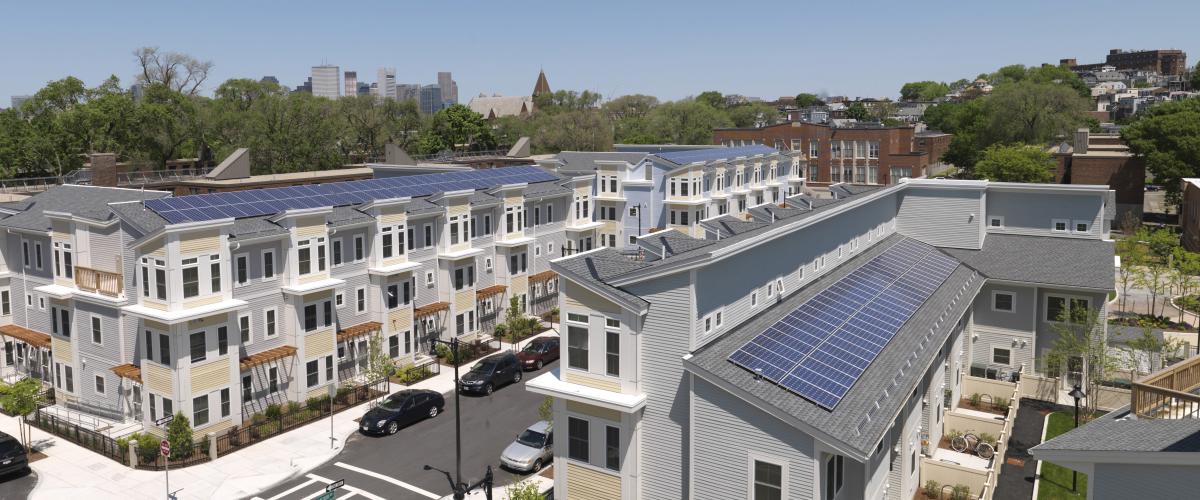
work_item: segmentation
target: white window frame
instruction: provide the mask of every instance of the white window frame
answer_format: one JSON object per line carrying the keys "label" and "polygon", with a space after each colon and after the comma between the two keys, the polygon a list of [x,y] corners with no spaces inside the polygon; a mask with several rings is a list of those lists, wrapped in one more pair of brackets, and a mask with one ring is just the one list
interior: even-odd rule
{"label": "white window frame", "polygon": [[103,375],[99,374],[95,374],[93,383],[94,385],[93,389],[96,394],[103,395],[107,394],[107,380]]}
{"label": "white window frame", "polygon": [[758,294],[757,290],[755,290],[751,292],[750,296],[751,302],[750,306],[751,308],[755,308],[759,305],[758,302]]}
{"label": "white window frame", "polygon": [[433,271],[426,271],[425,282],[427,288],[434,288],[435,284],[435,276]]}
{"label": "white window frame", "polygon": [[[1072,221],[1070,229],[1072,234],[1091,234],[1092,225],[1092,221],[1088,220],[1077,219]],[[1088,229],[1082,231],[1078,230],[1077,227],[1082,224]]]}
{"label": "white window frame", "polygon": [[42,311],[46,311],[47,307],[46,306],[46,300],[44,296],[39,295],[38,298],[38,309]]}
{"label": "white window frame", "polygon": [[359,287],[355,289],[355,295],[356,307],[355,311],[358,313],[362,313],[366,312],[368,307],[367,302],[366,287]]}
{"label": "white window frame", "polygon": [[[993,290],[991,296],[991,302],[990,306],[992,311],[1001,313],[1016,314],[1016,302],[1017,294],[1014,292],[1006,290]],[[1007,295],[1011,297],[1012,310],[1005,310],[996,308],[996,297],[999,295]]]}
{"label": "white window frame", "polygon": [[493,268],[493,261],[491,257],[487,257],[485,258],[484,267],[486,272],[492,272]]}
{"label": "white window frame", "polygon": [[[1071,228],[1071,221],[1068,219],[1051,219],[1050,231],[1054,233],[1069,233]],[[1064,225],[1064,229],[1060,230],[1056,228],[1059,223],[1061,223]]]}
{"label": "white window frame", "polygon": [[747,469],[747,492],[746,499],[754,499],[755,481],[754,465],[756,461],[773,464],[781,467],[781,498],[791,498],[789,488],[790,470],[789,461],[780,457],[763,453],[756,451],[748,451],[746,461]]}
{"label": "white window frame", "polygon": [[[345,251],[344,238],[330,238],[330,250],[329,259],[331,268],[343,266],[346,262],[346,255]],[[335,254],[334,250],[336,246],[338,258],[334,258]]]}
{"label": "white window frame", "polygon": [[[89,315],[89,319],[88,328],[89,338],[94,345],[103,346],[103,321],[101,316],[93,313]],[[100,333],[101,341],[96,343],[95,339],[97,331]]]}
{"label": "white window frame", "polygon": [[1063,324],[1063,322],[1053,319],[1049,319],[1045,316],[1049,313],[1049,301],[1052,297],[1065,299],[1064,307],[1066,308],[1068,318],[1072,317],[1071,309],[1073,300],[1082,300],[1087,301],[1089,310],[1091,306],[1092,298],[1084,296],[1054,293],[1046,293],[1043,298],[1043,307],[1041,320],[1046,323]]}
{"label": "white window frame", "polygon": [[[989,215],[988,218],[988,229],[1005,229],[1004,217],[997,215]],[[998,222],[998,224],[993,225],[993,222]]]}
{"label": "white window frame", "polygon": [[[1011,346],[1007,345],[992,345],[990,352],[989,363],[990,365],[1007,366],[1012,366],[1013,356],[1013,350]],[[1001,363],[996,361],[996,350],[1003,350],[1008,351],[1008,357],[1009,359],[1007,363]]]}
{"label": "white window frame", "polygon": [[243,343],[248,344],[253,341],[253,328],[252,319],[249,314],[239,314],[237,321],[238,335],[239,342],[242,342],[241,337],[242,330],[241,326],[242,318],[246,318],[246,321],[248,326],[247,330],[248,332],[246,341]]}
{"label": "white window frame", "polygon": [[[352,246],[350,250],[353,257],[353,259],[347,262],[361,262],[367,258],[367,250],[365,247],[365,243],[364,236],[360,234],[353,236],[352,242]],[[361,246],[363,248],[362,257],[360,258],[357,253],[357,249]],[[343,261],[347,261],[344,254]]]}
{"label": "white window frame", "polygon": [[[233,284],[234,287],[243,287],[248,285],[252,282],[251,273],[251,268],[248,253],[241,253],[234,255],[231,267],[231,272]],[[238,263],[239,259],[245,259],[246,265],[246,270],[245,281],[243,282],[238,274]]]}
{"label": "white window frame", "polygon": [[38,270],[43,270],[44,266],[42,254],[42,245],[40,241],[34,241],[34,248],[35,250],[33,260],[35,264],[35,268]]}
{"label": "white window frame", "polygon": [[[264,249],[262,252],[262,281],[277,279],[280,274],[279,272],[278,261],[276,257],[276,253],[274,249]],[[272,273],[269,277],[266,273],[266,262],[271,261],[271,269]]]}
{"label": "white window frame", "polygon": [[344,290],[339,290],[335,292],[334,300],[334,304],[335,308],[339,309],[343,309],[346,305],[345,296]]}
{"label": "white window frame", "polygon": [[[280,323],[278,311],[274,306],[263,310],[263,328],[264,338],[274,338],[280,334]],[[274,313],[274,334],[270,333],[270,329],[268,327],[268,314]]]}

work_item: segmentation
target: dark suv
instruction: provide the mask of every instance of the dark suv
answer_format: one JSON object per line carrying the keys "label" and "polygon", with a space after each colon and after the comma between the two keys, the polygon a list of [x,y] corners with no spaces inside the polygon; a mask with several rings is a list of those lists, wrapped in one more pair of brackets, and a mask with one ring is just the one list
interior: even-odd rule
{"label": "dark suv", "polygon": [[466,374],[461,377],[460,390],[464,392],[472,392],[490,395],[497,387],[511,383],[516,383],[521,380],[523,375],[517,356],[511,352],[505,352],[487,357],[480,361]]}
{"label": "dark suv", "polygon": [[28,467],[28,462],[26,450],[18,440],[12,436],[0,431],[0,475],[5,475],[11,472],[23,470]]}

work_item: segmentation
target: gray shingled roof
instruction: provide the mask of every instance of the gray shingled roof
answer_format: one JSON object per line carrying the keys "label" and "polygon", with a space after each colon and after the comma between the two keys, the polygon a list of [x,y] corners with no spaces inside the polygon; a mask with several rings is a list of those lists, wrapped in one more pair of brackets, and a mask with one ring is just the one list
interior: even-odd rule
{"label": "gray shingled roof", "polygon": [[428,201],[424,198],[414,198],[406,205],[406,213],[410,215],[423,215],[433,213],[439,213],[444,212],[445,208]]}
{"label": "gray shingled roof", "polygon": [[[756,380],[752,373],[728,361],[729,355],[814,296],[871,260],[893,244],[907,238],[898,234],[893,234],[784,300],[761,312],[695,353],[687,364],[690,369],[710,374],[749,393],[759,400],[812,426],[865,456],[869,454],[891,425],[900,408],[924,375],[925,369],[938,353],[956,322],[952,320],[943,321],[932,335],[931,330],[942,314],[949,309],[948,318],[958,318],[963,314],[984,281],[971,269],[960,265],[901,328],[831,412],[767,380]],[[956,302],[955,298],[965,285],[969,288]]]}
{"label": "gray shingled roof", "polygon": [[558,170],[567,172],[591,174],[597,166],[596,161],[624,161],[631,164],[638,164],[648,153],[640,152],[594,152],[562,151],[555,157],[563,164]]}
{"label": "gray shingled roof", "polygon": [[1200,419],[1193,418],[1177,419],[1137,419],[1126,407],[1107,414],[1088,423],[1036,446],[1030,450],[1036,455],[1038,451],[1079,451],[1084,452],[1099,451],[1148,452],[1200,452]]}
{"label": "gray shingled roof", "polygon": [[338,206],[333,208],[332,212],[327,217],[327,222],[330,227],[341,227],[358,224],[375,220],[371,216],[360,211],[351,206]]}
{"label": "gray shingled roof", "polygon": [[613,277],[650,266],[645,261],[636,261],[614,249],[608,247],[558,262],[560,271],[577,281],[586,282],[605,288],[626,300],[634,303],[649,304],[645,300],[618,287],[609,285],[603,282]]}
{"label": "gray shingled roof", "polygon": [[477,190],[468,197],[468,203],[473,207],[478,207],[494,205],[501,203],[503,200],[479,190]]}
{"label": "gray shingled roof", "polygon": [[774,203],[751,208],[747,211],[758,220],[765,221],[772,221],[772,215],[775,220],[781,220],[796,216],[808,211],[807,209],[784,207],[780,207]]}
{"label": "gray shingled roof", "polygon": [[247,239],[276,236],[287,234],[287,230],[277,224],[270,221],[270,216],[261,216],[259,217],[241,218],[235,220],[230,232],[230,237],[246,240]]}
{"label": "gray shingled roof", "polygon": [[666,230],[653,233],[639,239],[650,246],[649,251],[658,252],[665,248],[667,255],[671,256],[696,250],[716,243],[716,239],[712,240],[694,238],[676,230]]}
{"label": "gray shingled roof", "polygon": [[725,215],[712,219],[703,221],[701,224],[707,228],[712,228],[719,231],[722,239],[735,236],[770,226],[769,222],[749,221],[740,219],[730,215]]}
{"label": "gray shingled roof", "polygon": [[1115,245],[1110,241],[1092,239],[994,234],[987,234],[981,250],[942,248],[945,252],[992,279],[1067,286],[1103,290],[1113,290],[1115,286],[1113,255]]}
{"label": "gray shingled roof", "polygon": [[64,212],[94,220],[107,221],[115,217],[108,203],[160,198],[170,194],[165,192],[73,185],[59,185],[23,201],[32,203],[26,210],[1,220],[0,227],[4,227],[36,231],[49,231],[51,221],[43,214],[47,211]]}
{"label": "gray shingled roof", "polygon": [[109,207],[116,215],[135,229],[140,235],[146,235],[158,231],[167,225],[167,221],[155,212],[147,208],[139,201],[132,202],[123,202],[110,204]]}
{"label": "gray shingled roof", "polygon": [[526,198],[537,199],[555,196],[559,196],[573,193],[572,189],[562,186],[558,182],[544,182],[529,184],[525,189],[523,194]]}

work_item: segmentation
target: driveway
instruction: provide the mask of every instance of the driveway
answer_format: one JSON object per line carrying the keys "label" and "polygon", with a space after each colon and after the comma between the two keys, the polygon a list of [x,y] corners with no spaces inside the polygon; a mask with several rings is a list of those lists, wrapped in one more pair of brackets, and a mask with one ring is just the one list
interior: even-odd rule
{"label": "driveway", "polygon": [[[346,485],[338,492],[338,497],[351,496],[373,499],[419,499],[440,498],[451,491],[443,474],[422,470],[425,464],[453,473],[455,465],[455,412],[453,392],[446,396],[446,410],[437,417],[414,424],[394,435],[377,437],[356,433],[348,439],[344,450],[337,456],[308,473],[259,494],[254,498],[269,500],[308,499],[323,491],[326,483],[344,479]],[[490,396],[461,396],[462,412],[462,473],[464,482],[472,483],[482,477],[488,465],[492,465],[497,486],[519,479],[519,474],[498,468],[500,452],[525,428],[539,419],[537,409],[544,396],[525,391],[525,382],[556,366],[557,361],[536,372],[525,372],[522,382],[498,389]]]}

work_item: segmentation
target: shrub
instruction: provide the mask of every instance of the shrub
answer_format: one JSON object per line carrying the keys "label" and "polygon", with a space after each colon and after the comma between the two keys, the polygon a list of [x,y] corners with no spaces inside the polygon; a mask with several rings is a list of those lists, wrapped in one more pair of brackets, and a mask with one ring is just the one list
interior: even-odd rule
{"label": "shrub", "polygon": [[946,438],[950,440],[963,436],[965,434],[961,431],[957,430],[953,430],[946,432]]}
{"label": "shrub", "polygon": [[323,410],[327,405],[327,398],[319,396],[315,396],[307,399],[306,401],[306,405],[309,410],[315,412],[319,412]]}
{"label": "shrub", "polygon": [[347,403],[349,399],[349,395],[355,390],[351,387],[347,386],[343,386],[338,388],[335,396],[336,401],[342,404]]}
{"label": "shrub", "polygon": [[269,404],[264,413],[267,419],[272,420],[278,420],[282,415],[282,407],[278,404]]}
{"label": "shrub", "polygon": [[940,493],[941,484],[934,480],[928,480],[925,484],[923,489],[924,495],[928,498],[933,499],[938,497]]}
{"label": "shrub", "polygon": [[266,421],[268,417],[262,413],[256,413],[251,416],[251,424],[260,424]]}
{"label": "shrub", "polygon": [[278,421],[270,421],[270,422],[263,423],[259,429],[260,436],[265,437],[271,436],[279,431],[280,427]]}
{"label": "shrub", "polygon": [[189,419],[181,412],[177,412],[168,427],[168,440],[171,446],[171,451],[170,458],[173,460],[179,460],[192,456],[195,441]]}
{"label": "shrub", "polygon": [[508,500],[542,500],[544,497],[540,492],[537,484],[528,479],[523,479],[508,487]]}
{"label": "shrub", "polygon": [[951,500],[969,500],[970,496],[970,489],[967,485],[957,484],[952,488]]}
{"label": "shrub", "polygon": [[448,360],[453,356],[451,350],[448,346],[438,343],[435,347],[435,352],[437,357]]}
{"label": "shrub", "polygon": [[998,410],[1005,412],[1009,410],[1010,406],[1009,401],[1001,399],[995,402],[993,406]]}
{"label": "shrub", "polygon": [[979,438],[982,443],[987,443],[994,446],[997,440],[997,437],[988,433],[980,433]]}
{"label": "shrub", "polygon": [[303,409],[303,405],[297,401],[289,401],[287,404],[287,414],[297,414]]}
{"label": "shrub", "polygon": [[419,367],[410,365],[396,370],[396,378],[402,383],[408,385],[427,378],[432,373],[428,367],[422,366]]}
{"label": "shrub", "polygon": [[158,436],[148,433],[134,434],[138,448],[138,457],[140,462],[148,464],[155,462],[160,454],[159,450],[160,440]]}
{"label": "shrub", "polygon": [[538,413],[540,418],[548,422],[552,422],[553,414],[553,397],[546,396],[538,407]]}
{"label": "shrub", "polygon": [[969,396],[968,400],[972,406],[979,407],[982,397],[980,393],[974,393]]}
{"label": "shrub", "polygon": [[211,443],[210,444],[210,439],[207,434],[198,442],[199,451],[207,456],[209,452]]}

